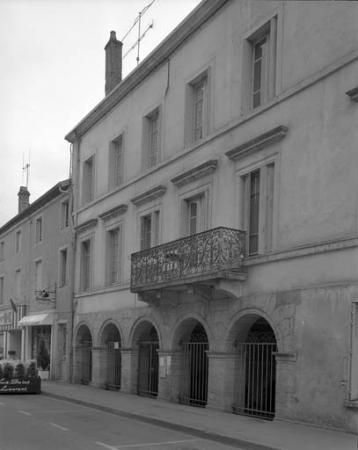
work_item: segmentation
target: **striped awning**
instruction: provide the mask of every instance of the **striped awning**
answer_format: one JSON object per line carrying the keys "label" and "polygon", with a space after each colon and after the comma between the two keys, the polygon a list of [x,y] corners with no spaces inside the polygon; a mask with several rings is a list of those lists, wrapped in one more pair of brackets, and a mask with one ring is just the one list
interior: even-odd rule
{"label": "striped awning", "polygon": [[46,314],[30,315],[29,315],[22,318],[18,323],[19,327],[27,326],[48,325],[52,325],[53,323],[53,314],[49,313]]}

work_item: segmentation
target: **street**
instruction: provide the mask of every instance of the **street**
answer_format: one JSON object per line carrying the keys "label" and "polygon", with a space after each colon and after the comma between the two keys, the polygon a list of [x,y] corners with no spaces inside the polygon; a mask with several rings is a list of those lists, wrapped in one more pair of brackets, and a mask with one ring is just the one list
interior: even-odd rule
{"label": "street", "polygon": [[227,450],[235,448],[227,445],[126,418],[121,417],[105,412],[40,395],[5,395],[0,398],[0,450],[59,450],[101,450],[105,449],[120,450],[124,449],[159,450]]}

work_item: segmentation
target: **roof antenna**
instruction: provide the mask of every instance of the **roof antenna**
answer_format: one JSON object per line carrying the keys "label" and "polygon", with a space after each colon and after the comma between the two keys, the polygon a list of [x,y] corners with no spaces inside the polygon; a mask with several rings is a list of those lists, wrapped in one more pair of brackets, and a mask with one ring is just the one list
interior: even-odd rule
{"label": "roof antenna", "polygon": [[24,155],[23,156],[23,160],[22,177],[22,185],[24,185],[24,177],[26,172],[26,188],[28,189],[29,180],[30,164],[30,155],[31,149],[29,149],[29,155],[28,162],[25,166]]}

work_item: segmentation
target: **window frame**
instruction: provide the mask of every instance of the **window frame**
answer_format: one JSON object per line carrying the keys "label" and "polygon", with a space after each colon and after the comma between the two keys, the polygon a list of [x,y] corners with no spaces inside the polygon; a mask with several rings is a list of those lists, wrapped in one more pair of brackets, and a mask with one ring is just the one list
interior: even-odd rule
{"label": "window frame", "polygon": [[[114,224],[106,229],[106,285],[109,286],[120,284],[122,283],[123,261],[123,222]],[[115,247],[113,241],[113,237],[116,233],[118,237],[117,248],[114,252]],[[113,261],[115,257],[116,269],[114,274],[114,266]]]}
{"label": "window frame", "polygon": [[21,298],[21,268],[17,268],[16,270],[15,268],[15,300],[20,300]]}
{"label": "window frame", "polygon": [[[273,156],[260,161],[239,172],[240,186],[239,200],[241,213],[240,228],[246,231],[246,253],[248,257],[252,257],[271,252],[273,247],[274,235],[274,218],[276,205],[278,164],[277,155]],[[252,236],[257,235],[257,246],[253,249],[250,248],[250,221],[252,217],[250,209],[251,189],[252,174],[260,173],[259,190],[257,232],[252,234]]]}
{"label": "window frame", "polygon": [[3,239],[0,243],[0,261],[4,261],[5,257],[5,242]]}
{"label": "window frame", "polygon": [[1,306],[4,302],[4,287],[5,279],[4,275],[0,275],[0,304]]}
{"label": "window frame", "polygon": [[43,239],[43,217],[42,215],[35,218],[35,242],[36,244],[41,242]]}
{"label": "window frame", "polygon": [[[109,160],[108,179],[108,189],[111,190],[116,188],[120,186],[124,183],[124,165],[125,149],[125,145],[124,132],[123,132],[109,142],[109,155],[108,162]],[[118,155],[120,152],[120,164],[118,164]]]}
{"label": "window frame", "polygon": [[41,258],[34,260],[34,287],[35,295],[43,289],[43,264],[42,258]]}
{"label": "window frame", "polygon": [[[60,249],[59,254],[59,283],[58,283],[60,288],[65,287],[68,285],[68,247],[63,247],[65,248]],[[64,255],[66,255],[65,259]]]}
{"label": "window frame", "polygon": [[[95,197],[95,155],[93,154],[85,159],[82,164],[82,205],[85,205],[93,201]],[[88,168],[91,167],[91,170]]]}
{"label": "window frame", "polygon": [[70,204],[69,199],[62,201],[60,207],[60,223],[61,229],[63,229],[68,228],[70,220]]}
{"label": "window frame", "polygon": [[[161,148],[162,118],[162,108],[160,104],[156,108],[152,109],[149,113],[144,116],[143,121],[143,127],[142,148],[143,146],[142,155],[142,170],[150,169],[156,167],[160,163],[161,159]],[[155,131],[155,143],[156,141],[155,150],[152,144],[153,142],[153,135]],[[156,126],[155,130],[151,129],[155,120]]]}
{"label": "window frame", "polygon": [[15,231],[15,252],[16,254],[21,252],[21,240],[22,234],[21,229],[19,229]]}
{"label": "window frame", "polygon": [[[158,206],[148,211],[143,212],[139,217],[139,246],[141,251],[149,249],[156,246],[160,244],[161,226],[161,210]],[[144,236],[148,236],[148,232],[145,232],[144,225],[148,222],[148,218],[150,218],[151,228],[149,238],[150,241],[148,246],[148,239]]]}
{"label": "window frame", "polygon": [[[80,242],[80,286],[80,291],[88,291],[92,289],[92,283],[93,257],[93,237],[89,236],[85,236]],[[84,249],[86,249],[86,256],[84,253]]]}

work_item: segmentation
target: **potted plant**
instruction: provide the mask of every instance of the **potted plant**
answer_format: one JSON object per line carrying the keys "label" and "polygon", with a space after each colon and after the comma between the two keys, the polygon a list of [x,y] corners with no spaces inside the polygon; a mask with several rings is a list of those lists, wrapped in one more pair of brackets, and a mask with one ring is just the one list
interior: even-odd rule
{"label": "potted plant", "polygon": [[45,341],[41,339],[37,356],[37,363],[39,370],[39,376],[44,380],[49,378],[49,377],[50,355],[46,347]]}
{"label": "potted plant", "polygon": [[0,367],[0,394],[37,393],[41,393],[41,380],[38,375],[35,362],[31,362],[26,368],[24,363],[20,362],[16,364],[12,361],[5,361],[7,360],[1,362]]}

